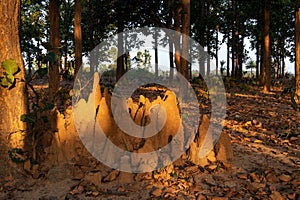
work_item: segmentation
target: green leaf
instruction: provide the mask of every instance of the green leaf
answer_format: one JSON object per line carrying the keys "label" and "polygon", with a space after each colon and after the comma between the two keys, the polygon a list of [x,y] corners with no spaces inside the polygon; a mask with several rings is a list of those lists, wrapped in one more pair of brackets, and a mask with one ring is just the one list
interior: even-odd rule
{"label": "green leaf", "polygon": [[49,120],[47,116],[42,116],[41,118],[44,123],[50,122],[49,121]]}
{"label": "green leaf", "polygon": [[54,108],[54,104],[49,104],[51,103],[47,104],[46,104],[44,108],[45,112],[47,110],[52,110]]}
{"label": "green leaf", "polygon": [[37,70],[38,75],[42,78],[46,75],[48,74],[48,69],[46,68],[41,68]]}
{"label": "green leaf", "polygon": [[11,59],[8,59],[2,62],[2,66],[5,70],[5,74],[8,75],[13,75],[18,72],[19,68],[18,65],[15,60]]}
{"label": "green leaf", "polygon": [[34,113],[28,113],[30,114],[25,114],[21,115],[21,121],[28,123],[35,123],[36,121],[36,117]]}
{"label": "green leaf", "polygon": [[291,100],[292,106],[296,111],[300,108],[299,107],[296,102],[293,95],[292,97],[291,95]]}
{"label": "green leaf", "polygon": [[184,119],[188,118],[188,114],[186,113],[184,113],[181,115],[183,119]]}
{"label": "green leaf", "polygon": [[12,84],[8,81],[7,81],[6,77],[2,78],[1,79],[1,86],[6,87],[10,87],[11,85]]}
{"label": "green leaf", "polygon": [[9,149],[8,153],[11,160],[16,163],[22,163],[26,161],[27,159],[26,155],[25,157],[25,153],[22,149],[18,148],[14,148],[10,150]]}
{"label": "green leaf", "polygon": [[55,53],[51,52],[49,52],[46,56],[46,60],[50,62],[53,62],[57,61],[58,57]]}
{"label": "green leaf", "polygon": [[7,74],[5,78],[6,78],[6,79],[9,83],[13,84],[15,79],[13,75],[11,74]]}

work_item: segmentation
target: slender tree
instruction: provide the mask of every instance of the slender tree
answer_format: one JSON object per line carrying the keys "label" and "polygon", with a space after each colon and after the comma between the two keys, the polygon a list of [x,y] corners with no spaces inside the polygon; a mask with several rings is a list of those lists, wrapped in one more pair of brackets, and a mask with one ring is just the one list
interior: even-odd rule
{"label": "slender tree", "polygon": [[183,32],[182,39],[182,49],[181,66],[181,72],[186,79],[189,80],[189,64],[187,60],[189,57],[190,43],[188,39],[188,38],[190,35],[190,0],[181,0],[181,3],[183,8],[182,27],[182,34]]}
{"label": "slender tree", "polygon": [[49,5],[50,30],[50,44],[51,48],[50,52],[52,56],[49,66],[49,99],[50,101],[54,101],[56,92],[58,91],[60,82],[59,74],[60,56],[60,33],[59,35],[60,27],[60,17],[59,6],[60,1],[58,0],[50,0]]}
{"label": "slender tree", "polygon": [[81,21],[82,5],[82,1],[80,0],[75,0],[75,4],[74,21],[74,32],[75,50],[75,74],[73,75],[76,75],[78,71],[81,66],[82,62],[82,38]]}
{"label": "slender tree", "polygon": [[155,31],[154,38],[155,42],[154,46],[155,50],[155,76],[158,77],[158,34],[156,29]]}
{"label": "slender tree", "polygon": [[297,95],[300,95],[300,0],[298,0],[297,3],[297,5],[295,17],[295,47],[296,53],[295,68],[296,92]]}
{"label": "slender tree", "polygon": [[175,57],[175,63],[177,71],[181,73],[180,61],[181,49],[180,40],[181,26],[180,28],[181,20],[180,14],[181,12],[181,6],[177,6],[177,8],[175,8],[174,21],[174,30],[176,31],[175,33],[174,40],[175,54],[174,59]]}
{"label": "slender tree", "polygon": [[267,92],[270,91],[271,80],[271,60],[270,41],[270,0],[264,0],[264,4],[263,8],[264,16],[263,36],[263,40],[262,59],[262,64],[261,79],[261,83],[263,86],[263,91]]}

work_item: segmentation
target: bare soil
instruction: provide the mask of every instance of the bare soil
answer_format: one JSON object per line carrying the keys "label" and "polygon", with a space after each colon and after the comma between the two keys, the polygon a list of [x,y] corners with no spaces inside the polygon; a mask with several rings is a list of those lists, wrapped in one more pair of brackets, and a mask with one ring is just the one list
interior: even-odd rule
{"label": "bare soil", "polygon": [[[227,89],[227,115],[223,130],[230,136],[234,152],[234,157],[231,164],[224,164],[218,161],[203,167],[197,166],[182,159],[178,160],[172,165],[164,169],[152,173],[138,174],[130,174],[117,171],[103,165],[90,156],[82,157],[63,164],[54,163],[51,167],[40,166],[39,174],[24,174],[15,179],[8,177],[0,181],[0,199],[43,199],[47,200],[76,199],[200,199],[222,200],[231,199],[270,199],[274,200],[285,199],[300,200],[300,112],[293,109],[290,102],[290,95],[282,93],[282,89],[274,87],[271,93],[260,93],[261,88],[253,86],[246,88],[236,85]],[[88,155],[85,151],[82,155]]]}

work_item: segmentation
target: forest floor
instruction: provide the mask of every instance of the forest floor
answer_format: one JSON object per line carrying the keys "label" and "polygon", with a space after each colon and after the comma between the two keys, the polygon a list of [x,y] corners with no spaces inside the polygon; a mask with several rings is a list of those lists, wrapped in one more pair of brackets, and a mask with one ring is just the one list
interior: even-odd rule
{"label": "forest floor", "polygon": [[0,185],[0,199],[43,199],[47,200],[76,199],[195,199],[199,200],[204,199],[218,200],[235,199],[270,199],[274,200],[287,199],[300,200],[300,113],[292,108],[289,94],[282,94],[282,88],[273,87],[271,93],[262,93],[258,86],[248,86],[236,84],[227,89],[227,115],[223,131],[229,135],[233,146],[234,158],[230,164],[214,163],[203,168],[181,160],[176,161],[174,165],[158,172],[134,175],[116,171],[103,166],[109,173],[105,178],[100,171],[91,170],[90,166],[85,166],[85,173],[81,177],[76,173],[67,174],[69,166],[54,168],[48,171],[45,176],[37,179],[30,177],[26,179],[12,180],[8,176],[5,184]]}

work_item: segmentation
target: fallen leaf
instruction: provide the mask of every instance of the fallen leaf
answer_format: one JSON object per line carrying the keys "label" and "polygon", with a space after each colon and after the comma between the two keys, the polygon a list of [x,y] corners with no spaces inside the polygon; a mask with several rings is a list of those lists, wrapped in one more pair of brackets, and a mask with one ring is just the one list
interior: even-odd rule
{"label": "fallen leaf", "polygon": [[282,182],[287,182],[291,181],[292,177],[291,179],[291,176],[284,174],[283,174],[279,176],[279,180],[284,181]]}

